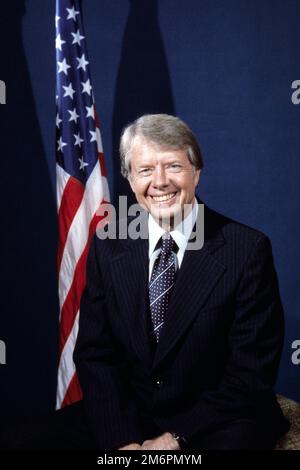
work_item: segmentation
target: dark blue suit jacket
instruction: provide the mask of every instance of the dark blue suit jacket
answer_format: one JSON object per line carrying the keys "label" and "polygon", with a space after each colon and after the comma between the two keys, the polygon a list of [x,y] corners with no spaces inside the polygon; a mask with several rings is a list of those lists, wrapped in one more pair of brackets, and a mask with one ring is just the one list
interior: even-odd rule
{"label": "dark blue suit jacket", "polygon": [[205,244],[199,251],[186,251],[172,293],[166,322],[155,354],[151,353],[148,335],[148,240],[99,240],[96,236],[92,243],[88,260],[86,288],[82,299],[78,338],[74,355],[74,359],[83,391],[85,411],[98,447],[104,449],[111,449],[130,442],[139,442],[165,431],[177,432],[195,446],[202,435],[232,421],[243,419],[258,420],[280,435],[284,426],[283,418],[272,391],[276,378],[282,348],[284,331],[283,314],[273,262],[270,242],[264,234],[229,219],[205,207]]}

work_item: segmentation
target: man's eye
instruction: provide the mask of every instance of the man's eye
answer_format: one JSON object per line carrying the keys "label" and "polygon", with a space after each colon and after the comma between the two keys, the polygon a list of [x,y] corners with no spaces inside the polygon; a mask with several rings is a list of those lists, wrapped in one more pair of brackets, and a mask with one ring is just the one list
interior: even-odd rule
{"label": "man's eye", "polygon": [[169,167],[168,168],[174,171],[180,171],[182,167],[180,164],[174,164],[176,163],[169,165]]}
{"label": "man's eye", "polygon": [[141,169],[139,172],[140,175],[147,175],[151,174],[151,170],[152,172],[151,168],[143,168],[145,169]]}

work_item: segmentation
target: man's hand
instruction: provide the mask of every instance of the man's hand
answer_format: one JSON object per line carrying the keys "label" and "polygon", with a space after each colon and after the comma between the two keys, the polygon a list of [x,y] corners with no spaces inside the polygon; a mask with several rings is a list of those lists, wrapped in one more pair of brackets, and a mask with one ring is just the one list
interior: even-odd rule
{"label": "man's hand", "polygon": [[177,441],[172,435],[171,433],[167,432],[154,439],[144,441],[141,447],[142,450],[180,450],[180,447]]}
{"label": "man's hand", "polygon": [[139,445],[141,444],[135,443],[130,443],[132,444],[128,444],[122,447],[118,448],[118,450],[140,450],[143,448]]}

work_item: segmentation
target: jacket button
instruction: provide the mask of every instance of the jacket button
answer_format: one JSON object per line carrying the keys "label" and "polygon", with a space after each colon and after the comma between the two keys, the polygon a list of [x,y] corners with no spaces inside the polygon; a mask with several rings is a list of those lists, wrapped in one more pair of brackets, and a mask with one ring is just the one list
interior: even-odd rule
{"label": "jacket button", "polygon": [[161,388],[163,385],[163,381],[162,380],[158,380],[155,382],[156,388]]}

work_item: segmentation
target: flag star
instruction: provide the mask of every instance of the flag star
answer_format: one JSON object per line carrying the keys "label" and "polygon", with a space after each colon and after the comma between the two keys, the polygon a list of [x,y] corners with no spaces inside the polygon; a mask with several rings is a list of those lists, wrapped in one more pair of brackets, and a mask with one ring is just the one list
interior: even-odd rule
{"label": "flag star", "polygon": [[62,121],[59,117],[59,115],[57,112],[56,121],[56,125],[59,129],[59,126]]}
{"label": "flag star", "polygon": [[70,65],[68,65],[65,58],[64,58],[62,62],[59,62],[58,60],[58,64],[59,68],[58,73],[63,72],[67,75],[68,73],[67,71],[69,67],[70,69]]}
{"label": "flag star", "polygon": [[92,87],[90,83],[90,82],[89,78],[86,82],[81,82],[81,84],[83,87],[82,93],[86,92],[88,95],[92,95],[91,94]]}
{"label": "flag star", "polygon": [[67,97],[68,96],[72,99],[73,99],[73,95],[75,92],[75,91],[72,86],[72,85],[71,81],[70,84],[67,86],[63,86],[63,87],[65,91],[65,95],[64,93],[63,97]]}
{"label": "flag star", "polygon": [[77,69],[82,68],[85,72],[86,70],[86,65],[90,63],[89,62],[85,60],[85,54],[82,54],[81,58],[76,58],[78,62],[78,64]]}
{"label": "flag star", "polygon": [[73,44],[79,43],[78,44],[80,45],[81,40],[86,38],[84,37],[86,36],[81,36],[80,33],[79,28],[76,33],[71,32],[71,33],[73,37],[72,45]]}
{"label": "flag star", "polygon": [[68,15],[67,19],[73,19],[75,22],[76,18],[76,15],[80,14],[79,13],[79,11],[75,11],[75,7],[73,6],[71,9],[67,8],[65,9],[68,11]]}
{"label": "flag star", "polygon": [[82,155],[82,158],[78,158],[78,160],[80,163],[80,168],[78,169],[83,170],[84,170],[85,167],[88,166],[88,163],[84,162],[83,157]]}
{"label": "flag star", "polygon": [[63,147],[67,145],[68,144],[62,141],[62,137],[59,137],[61,138],[57,141],[58,145],[58,151],[63,151]]}
{"label": "flag star", "polygon": [[73,134],[75,138],[75,144],[73,145],[79,145],[80,148],[81,146],[81,142],[85,142],[84,141],[82,138],[81,140],[80,133],[77,134]]}
{"label": "flag star", "polygon": [[94,108],[94,107],[93,103],[90,107],[86,106],[87,113],[86,115],[87,119],[89,117],[93,117],[91,118],[95,119]]}
{"label": "flag star", "polygon": [[94,142],[93,141],[97,142],[97,138],[96,131],[89,131],[91,135],[91,136],[90,142]]}
{"label": "flag star", "polygon": [[60,17],[56,15],[55,18],[55,26],[57,27],[58,26],[58,22],[60,19]]}
{"label": "flag star", "polygon": [[70,117],[69,122],[74,120],[75,123],[77,123],[77,120],[79,116],[76,111],[76,108],[72,109],[74,110],[68,110],[69,114],[70,112]]}
{"label": "flag star", "polygon": [[61,46],[67,41],[62,40],[60,34],[58,34],[56,38],[56,43],[55,41],[56,47],[57,50],[58,48],[61,52],[62,49]]}

